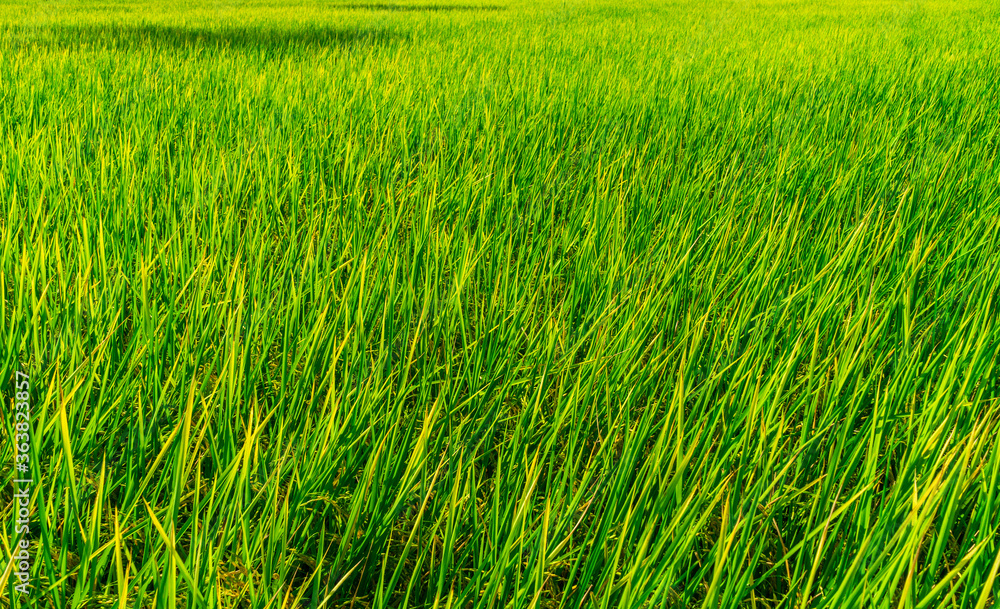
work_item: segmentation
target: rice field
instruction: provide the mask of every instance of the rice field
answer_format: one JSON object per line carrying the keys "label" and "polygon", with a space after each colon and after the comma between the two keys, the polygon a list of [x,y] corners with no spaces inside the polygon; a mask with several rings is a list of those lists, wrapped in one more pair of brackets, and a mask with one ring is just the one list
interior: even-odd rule
{"label": "rice field", "polygon": [[[4,438],[0,445],[0,607],[289,609],[970,608],[997,607],[1000,586],[1000,6],[984,0],[454,1],[211,0],[50,0],[0,6],[0,365]],[[18,479],[31,478],[29,535],[18,534]],[[18,408],[30,402],[30,450],[20,451]],[[27,590],[16,574],[22,545],[30,556]]]}

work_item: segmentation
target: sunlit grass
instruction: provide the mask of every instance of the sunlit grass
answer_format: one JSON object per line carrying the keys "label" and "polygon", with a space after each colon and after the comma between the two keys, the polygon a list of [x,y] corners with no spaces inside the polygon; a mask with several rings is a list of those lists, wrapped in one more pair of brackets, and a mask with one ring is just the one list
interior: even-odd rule
{"label": "sunlit grass", "polygon": [[[928,2],[524,3],[63,2],[0,8],[0,248],[4,398],[18,369],[33,377],[35,606],[68,607],[968,607],[991,607],[1000,558],[1000,306],[1000,191],[997,9],[988,3]],[[12,451],[4,441],[2,521],[12,523]],[[6,558],[15,540],[6,524],[0,537]]]}

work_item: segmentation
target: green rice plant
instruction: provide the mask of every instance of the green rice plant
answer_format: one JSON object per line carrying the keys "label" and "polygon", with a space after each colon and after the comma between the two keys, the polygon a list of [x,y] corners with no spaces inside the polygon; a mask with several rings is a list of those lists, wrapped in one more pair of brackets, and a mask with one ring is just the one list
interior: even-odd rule
{"label": "green rice plant", "polygon": [[[55,0],[0,7],[0,391],[10,404],[18,371],[32,378],[31,593],[19,594],[8,570],[0,575],[0,605],[42,607],[402,608],[991,607],[1000,569],[1000,179],[995,6],[982,1],[718,2],[354,2]],[[3,567],[14,553],[14,419],[6,416],[0,450]]]}

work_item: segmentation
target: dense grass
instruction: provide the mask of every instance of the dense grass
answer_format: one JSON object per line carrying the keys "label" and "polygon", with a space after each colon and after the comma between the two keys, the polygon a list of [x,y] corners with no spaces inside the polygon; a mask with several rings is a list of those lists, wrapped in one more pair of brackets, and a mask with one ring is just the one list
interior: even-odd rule
{"label": "dense grass", "polygon": [[[68,1],[8,6],[0,12],[0,283],[3,296],[0,372],[8,405],[16,369],[30,373],[34,387],[34,601],[14,596],[8,580],[0,605],[51,607],[971,607],[991,607],[1000,558],[1000,211],[999,11],[989,2],[737,2],[492,4],[279,2],[100,3]],[[1,444],[4,558],[13,547],[12,448]]]}

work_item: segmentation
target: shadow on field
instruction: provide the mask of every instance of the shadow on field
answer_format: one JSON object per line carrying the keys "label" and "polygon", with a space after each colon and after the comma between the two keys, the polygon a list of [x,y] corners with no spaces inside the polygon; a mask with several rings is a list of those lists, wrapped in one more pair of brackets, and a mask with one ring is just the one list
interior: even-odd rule
{"label": "shadow on field", "polygon": [[272,52],[330,47],[347,47],[357,45],[370,45],[409,41],[412,35],[405,31],[314,27],[295,29],[230,27],[226,28],[193,28],[157,25],[102,24],[89,26],[54,25],[49,27],[10,32],[23,43],[61,48],[106,48],[131,50],[168,47],[182,49],[204,48]]}
{"label": "shadow on field", "polygon": [[412,5],[388,3],[350,3],[333,5],[333,8],[351,10],[396,11],[408,11],[412,12],[423,11],[498,11],[503,10],[507,7],[496,5],[460,5],[438,4],[418,4]]}

